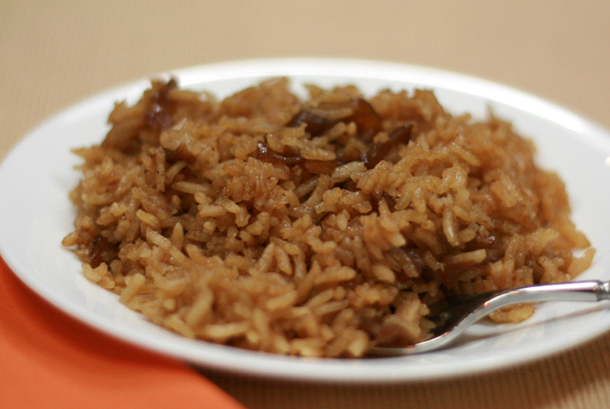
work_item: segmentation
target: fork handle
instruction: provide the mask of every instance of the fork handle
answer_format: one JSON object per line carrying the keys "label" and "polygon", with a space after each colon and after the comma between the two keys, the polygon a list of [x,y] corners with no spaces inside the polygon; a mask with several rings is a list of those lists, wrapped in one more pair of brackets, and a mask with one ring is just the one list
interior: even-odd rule
{"label": "fork handle", "polygon": [[595,280],[591,281],[581,281],[552,284],[536,285],[508,290],[505,294],[510,295],[511,303],[518,303],[521,298],[525,302],[562,301],[598,301],[610,299],[610,282],[605,282]]}

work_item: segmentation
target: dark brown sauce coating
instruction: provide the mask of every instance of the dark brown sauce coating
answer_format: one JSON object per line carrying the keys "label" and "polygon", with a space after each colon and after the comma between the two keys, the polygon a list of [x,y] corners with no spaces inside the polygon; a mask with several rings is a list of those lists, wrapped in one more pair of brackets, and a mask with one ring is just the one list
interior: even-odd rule
{"label": "dark brown sauce coating", "polygon": [[271,162],[282,163],[289,166],[299,165],[304,167],[313,174],[331,174],[336,167],[342,164],[341,162],[334,160],[314,160],[306,159],[299,155],[290,155],[282,154],[273,150],[266,144],[262,142],[258,142],[257,147],[257,159],[258,159],[264,162]]}
{"label": "dark brown sauce coating", "polygon": [[[313,137],[322,135],[340,122],[347,123],[354,122],[358,130],[358,137],[370,146],[368,152],[360,156],[369,170],[373,168],[391,152],[401,144],[408,143],[411,137],[412,125],[401,126],[391,132],[387,141],[383,143],[372,143],[372,139],[382,128],[380,117],[368,102],[361,98],[354,98],[350,103],[353,107],[353,112],[350,116],[337,120],[329,119],[305,110],[299,111],[285,126],[290,127],[298,127],[305,123],[305,130]],[[273,150],[263,142],[258,142],[256,158],[266,162],[280,162],[289,166],[298,165],[304,166],[313,174],[331,174],[335,167],[343,164],[346,162],[336,160],[330,161],[306,159],[297,154],[281,153]]]}
{"label": "dark brown sauce coating", "polygon": [[334,120],[322,117],[306,110],[301,110],[285,125],[288,127],[298,127],[303,124],[306,124],[305,130],[312,136],[320,136],[341,121],[337,120]]}
{"label": "dark brown sauce coating", "polygon": [[391,152],[396,149],[397,149],[400,144],[406,144],[411,138],[411,131],[413,127],[412,125],[407,125],[396,128],[389,136],[388,141],[381,143],[374,143],[370,150],[364,155],[363,159],[368,169],[372,169]]}
{"label": "dark brown sauce coating", "polygon": [[145,114],[146,122],[150,129],[157,132],[170,128],[174,123],[173,116],[174,105],[169,96],[169,92],[177,87],[177,81],[173,78],[157,91],[155,91],[151,99],[151,105],[149,111]]}

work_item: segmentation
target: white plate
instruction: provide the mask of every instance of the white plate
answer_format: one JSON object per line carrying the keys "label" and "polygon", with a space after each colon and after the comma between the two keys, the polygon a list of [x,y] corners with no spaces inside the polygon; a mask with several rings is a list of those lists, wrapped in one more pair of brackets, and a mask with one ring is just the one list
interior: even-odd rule
{"label": "white plate", "polygon": [[[138,314],[121,305],[115,295],[88,282],[81,274],[79,262],[71,252],[62,248],[60,241],[72,228],[74,211],[67,194],[77,183],[79,175],[72,167],[80,161],[69,149],[101,142],[107,130],[106,118],[115,101],[124,99],[135,103],[149,83],[143,80],[95,96],[55,116],[24,138],[0,166],[0,252],[17,275],[39,294],[64,311],[103,331],[146,348],[183,359],[197,365],[246,374],[299,380],[380,382],[437,379],[498,369],[538,359],[580,344],[610,329],[610,311],[607,304],[547,303],[539,306],[534,317],[523,324],[510,326],[475,325],[464,337],[462,343],[451,349],[409,357],[351,360],[301,359],[240,350],[182,338],[147,322]],[[187,88],[212,91],[221,98],[271,76],[289,76],[296,87],[306,81],[326,87],[343,84],[356,84],[369,96],[382,88],[405,89],[421,87],[434,89],[442,104],[455,114],[467,112],[483,118],[489,105],[500,118],[512,121],[518,131],[534,140],[538,148],[538,162],[543,167],[556,170],[566,183],[573,209],[573,220],[588,236],[598,250],[593,266],[580,278],[610,280],[610,135],[602,128],[566,110],[527,94],[493,83],[461,75],[417,67],[377,62],[316,59],[282,59],[235,62],[198,67],[174,72],[181,85]]]}

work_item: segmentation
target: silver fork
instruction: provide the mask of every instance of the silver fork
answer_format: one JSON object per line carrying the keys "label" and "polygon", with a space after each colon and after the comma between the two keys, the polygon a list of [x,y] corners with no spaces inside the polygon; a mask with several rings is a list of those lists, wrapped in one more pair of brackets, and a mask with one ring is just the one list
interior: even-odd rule
{"label": "silver fork", "polygon": [[433,337],[414,345],[403,347],[389,347],[375,346],[368,352],[372,355],[392,356],[416,354],[436,350],[447,346],[470,326],[496,309],[513,304],[542,302],[547,301],[570,301],[593,302],[610,299],[610,282],[592,281],[581,281],[564,283],[537,285],[499,290],[478,294],[447,297],[445,301],[431,308],[431,312],[428,317],[434,322],[441,322],[433,331]]}

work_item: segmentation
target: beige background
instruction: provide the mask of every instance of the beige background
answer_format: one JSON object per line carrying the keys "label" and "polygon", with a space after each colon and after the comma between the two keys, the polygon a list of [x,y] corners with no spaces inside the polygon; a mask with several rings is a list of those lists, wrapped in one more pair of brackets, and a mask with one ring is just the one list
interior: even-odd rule
{"label": "beige background", "polygon": [[[32,1],[0,0],[0,160],[18,139],[49,116],[91,94],[139,78],[184,67],[227,60],[269,57],[311,56],[374,59],[429,66],[469,74],[513,86],[558,103],[610,128],[610,55],[610,2],[601,0],[575,1],[407,1],[403,0],[301,1],[143,1],[112,0],[100,1]],[[251,408],[360,408],[387,407],[467,408],[593,408],[610,406],[610,339],[608,335],[574,350],[533,364],[489,374],[439,382],[377,386],[316,385],[256,379],[205,371],[206,376]]]}

